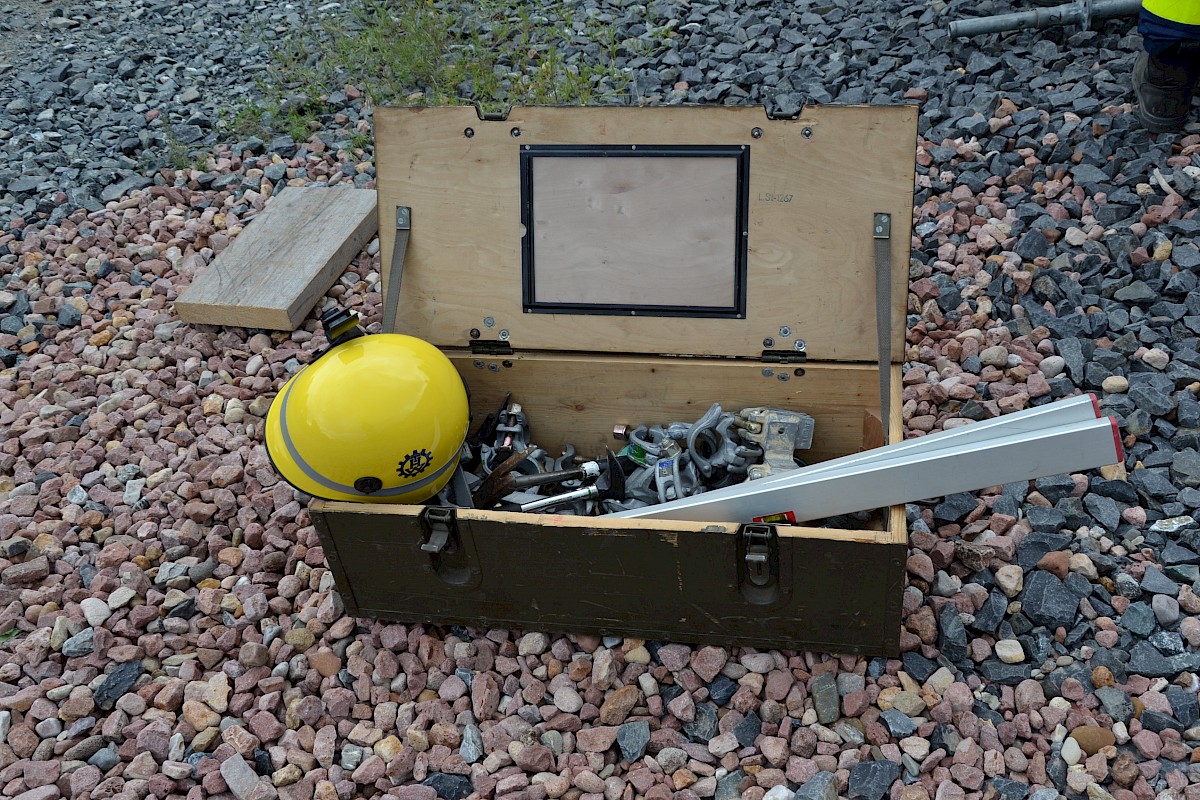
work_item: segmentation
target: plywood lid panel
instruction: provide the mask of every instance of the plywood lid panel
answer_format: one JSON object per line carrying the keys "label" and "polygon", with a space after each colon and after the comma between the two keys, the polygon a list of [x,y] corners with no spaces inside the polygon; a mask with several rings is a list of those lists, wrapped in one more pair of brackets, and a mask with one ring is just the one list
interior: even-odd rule
{"label": "plywood lid panel", "polygon": [[[403,276],[397,329],[445,347],[466,346],[473,328],[485,339],[497,339],[502,329],[516,349],[629,353],[752,356],[764,349],[764,339],[775,339],[771,349],[789,349],[802,337],[810,360],[876,362],[874,213],[891,214],[893,361],[901,358],[909,255],[917,110],[913,107],[823,106],[804,109],[798,120],[769,120],[761,107],[514,107],[505,121],[481,121],[473,107],[376,109],[379,207],[384,281],[394,235],[395,208],[402,205],[412,208],[412,226]],[[697,145],[749,149],[745,315],[716,318],[528,313],[522,286],[521,148],[527,145]],[[647,213],[644,201],[637,215],[656,237],[679,233],[691,247],[699,233],[668,213]],[[688,263],[671,263],[668,247],[659,268],[688,282]],[[570,295],[560,273],[553,293]],[[701,263],[707,281],[720,267]],[[590,253],[604,237],[591,237],[584,243]],[[725,297],[725,287],[717,286],[708,294]],[[614,252],[629,237],[614,236]],[[570,252],[558,239],[558,253]]]}

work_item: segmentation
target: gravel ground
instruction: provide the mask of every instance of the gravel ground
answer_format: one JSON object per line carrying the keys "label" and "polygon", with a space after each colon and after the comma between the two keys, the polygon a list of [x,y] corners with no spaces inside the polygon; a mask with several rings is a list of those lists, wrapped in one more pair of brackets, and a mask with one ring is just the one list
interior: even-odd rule
{"label": "gravel ground", "polygon": [[[948,42],[943,24],[965,8],[881,3],[595,6],[630,36],[656,36],[672,17],[676,33],[655,57],[630,57],[638,98],[648,102],[862,101],[922,103],[903,413],[911,436],[1088,390],[1119,420],[1129,456],[1125,465],[912,506],[902,659],[857,658],[542,633],[384,624],[346,617],[304,507],[269,467],[262,444],[262,422],[272,395],[322,341],[314,317],[292,335],[183,325],[170,302],[283,184],[372,184],[373,170],[338,146],[369,116],[360,99],[311,140],[216,146],[206,168],[139,172],[121,142],[161,147],[149,112],[198,126],[215,93],[263,57],[231,36],[252,12],[286,16],[283,4],[173,4],[117,1],[67,9],[35,62],[9,49],[0,182],[14,198],[0,232],[0,426],[0,628],[16,635],[0,648],[0,797],[41,798],[359,797],[656,800],[834,800],[1200,799],[1200,679],[1200,300],[1195,216],[1200,135],[1147,137],[1129,113],[1126,79],[1138,42],[1127,20],[1094,32]],[[378,319],[378,256],[367,249],[329,295]],[[124,109],[108,112],[86,100],[106,80]],[[124,52],[134,42],[161,53],[139,60]],[[194,117],[179,94],[197,87]],[[55,108],[55,117],[31,124],[29,114]]]}

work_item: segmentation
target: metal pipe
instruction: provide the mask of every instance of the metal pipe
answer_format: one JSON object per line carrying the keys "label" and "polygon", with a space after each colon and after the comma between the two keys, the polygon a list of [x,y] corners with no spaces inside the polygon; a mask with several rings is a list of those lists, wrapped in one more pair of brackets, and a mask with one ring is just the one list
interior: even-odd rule
{"label": "metal pipe", "polygon": [[1077,0],[1072,3],[1058,6],[972,19],[957,20],[950,23],[949,32],[952,37],[967,37],[1018,30],[1038,29],[1056,26],[1077,25],[1084,28],[1088,27],[1092,19],[1103,19],[1137,14],[1141,7],[1141,0]]}

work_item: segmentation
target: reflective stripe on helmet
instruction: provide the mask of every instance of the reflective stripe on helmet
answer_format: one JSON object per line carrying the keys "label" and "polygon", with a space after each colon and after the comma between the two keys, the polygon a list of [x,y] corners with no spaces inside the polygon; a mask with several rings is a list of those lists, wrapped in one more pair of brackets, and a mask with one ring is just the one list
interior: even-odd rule
{"label": "reflective stripe on helmet", "polygon": [[1195,0],[1143,0],[1143,8],[1157,16],[1170,21],[1187,25],[1200,25],[1200,3]]}
{"label": "reflective stripe on helmet", "polygon": [[351,485],[340,484],[325,477],[308,464],[297,450],[288,432],[287,419],[287,405],[293,385],[288,383],[279,399],[281,403],[279,418],[280,435],[294,464],[310,479],[321,486],[332,491],[364,497],[392,497],[416,491],[434,482],[456,463],[462,450],[456,450],[451,458],[431,473],[414,482],[402,486],[385,489],[369,494],[361,492]]}

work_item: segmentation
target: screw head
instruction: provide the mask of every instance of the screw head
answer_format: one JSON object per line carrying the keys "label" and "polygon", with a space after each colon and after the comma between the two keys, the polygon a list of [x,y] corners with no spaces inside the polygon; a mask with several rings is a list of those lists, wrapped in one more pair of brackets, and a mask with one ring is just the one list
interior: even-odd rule
{"label": "screw head", "polygon": [[493,317],[489,316],[484,318],[483,322],[485,327],[491,328],[495,326],[495,321]]}
{"label": "screw head", "polygon": [[782,381],[786,381],[790,380],[790,375],[786,372],[780,372],[777,376],[778,380]]}
{"label": "screw head", "polygon": [[802,128],[802,134],[803,138],[807,139],[811,138],[813,134],[813,130],[808,127]]}
{"label": "screw head", "polygon": [[482,369],[484,367],[484,363],[481,359],[477,359],[473,361],[473,366],[478,369]]}
{"label": "screw head", "polygon": [[770,377],[774,375],[774,369],[767,367],[762,369],[762,375],[765,377]]}
{"label": "screw head", "polygon": [[784,338],[790,337],[792,332],[789,326],[782,326],[779,331],[779,335]]}
{"label": "screw head", "polygon": [[463,133],[466,138],[472,138],[475,133],[474,129],[470,127],[465,128]]}
{"label": "screw head", "polygon": [[487,366],[488,370],[494,373],[499,372],[500,368],[498,364],[494,363],[489,363]]}
{"label": "screw head", "polygon": [[473,328],[469,330],[469,335],[471,339],[476,339],[480,338],[481,334],[480,330],[477,328]]}
{"label": "screw head", "polygon": [[514,138],[519,138],[521,135],[521,131],[519,127],[513,127],[510,131],[510,135]]}
{"label": "screw head", "polygon": [[806,350],[806,342],[802,339],[796,339],[794,343],[794,349],[798,351],[802,351]]}
{"label": "screw head", "polygon": [[764,347],[769,348],[773,347],[775,343],[775,339],[768,337],[763,339],[762,343]]}
{"label": "screw head", "polygon": [[500,340],[505,341],[509,340],[510,334],[507,329],[502,329],[498,332],[498,336]]}
{"label": "screw head", "polygon": [[754,127],[751,132],[752,138],[757,139],[761,138],[763,134],[762,128],[758,127]]}

